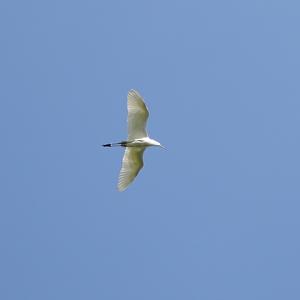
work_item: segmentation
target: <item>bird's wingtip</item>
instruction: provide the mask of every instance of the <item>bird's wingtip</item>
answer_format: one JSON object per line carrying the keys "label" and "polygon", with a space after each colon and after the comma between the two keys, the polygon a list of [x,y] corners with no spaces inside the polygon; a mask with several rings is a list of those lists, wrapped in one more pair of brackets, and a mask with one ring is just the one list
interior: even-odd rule
{"label": "bird's wingtip", "polygon": [[127,187],[119,186],[118,184],[117,189],[120,193],[121,192],[125,191]]}

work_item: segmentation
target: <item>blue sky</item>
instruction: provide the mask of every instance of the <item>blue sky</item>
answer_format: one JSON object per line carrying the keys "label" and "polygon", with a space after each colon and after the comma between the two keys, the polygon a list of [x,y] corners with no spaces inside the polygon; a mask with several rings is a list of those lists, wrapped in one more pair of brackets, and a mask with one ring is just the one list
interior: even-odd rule
{"label": "blue sky", "polygon": [[[298,1],[220,1],[79,1],[2,1],[0,5],[1,56],[0,81],[1,178],[0,225],[0,298],[5,300],[66,299],[196,299],[217,300],[300,299],[300,242],[299,238],[300,162],[300,55],[300,5]],[[124,149],[103,149],[100,144],[126,139],[126,98],[128,89],[136,88],[143,96],[150,110],[148,129],[150,136],[160,141],[169,150],[149,149],[145,152],[145,166],[135,182],[122,194],[115,189]]]}

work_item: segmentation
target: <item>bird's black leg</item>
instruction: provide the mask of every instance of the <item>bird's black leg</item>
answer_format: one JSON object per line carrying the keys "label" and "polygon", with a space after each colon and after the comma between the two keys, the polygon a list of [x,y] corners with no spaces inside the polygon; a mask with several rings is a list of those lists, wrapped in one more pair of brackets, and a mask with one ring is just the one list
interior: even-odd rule
{"label": "bird's black leg", "polygon": [[116,143],[111,143],[101,145],[104,147],[110,147],[119,146],[126,147],[127,145],[127,141],[123,141]]}

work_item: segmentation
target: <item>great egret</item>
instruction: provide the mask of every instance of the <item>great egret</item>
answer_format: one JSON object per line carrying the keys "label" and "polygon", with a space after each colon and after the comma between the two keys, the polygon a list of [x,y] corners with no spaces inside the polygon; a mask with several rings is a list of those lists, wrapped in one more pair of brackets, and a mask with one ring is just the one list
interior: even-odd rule
{"label": "great egret", "polygon": [[125,190],[128,186],[136,177],[143,166],[143,154],[146,148],[150,146],[159,146],[164,148],[159,142],[153,139],[149,138],[146,129],[146,124],[149,114],[148,110],[141,96],[138,92],[134,90],[130,90],[128,93],[127,99],[128,119],[127,117],[128,127],[128,140],[116,143],[104,144],[103,147],[121,146],[126,148],[125,151],[122,162],[122,166],[120,171],[118,183],[118,189],[120,192]]}

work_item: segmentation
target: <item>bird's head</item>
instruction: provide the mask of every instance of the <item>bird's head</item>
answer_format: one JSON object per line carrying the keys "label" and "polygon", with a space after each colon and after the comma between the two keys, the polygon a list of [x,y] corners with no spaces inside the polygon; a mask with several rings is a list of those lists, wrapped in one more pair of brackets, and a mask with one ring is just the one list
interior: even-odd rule
{"label": "bird's head", "polygon": [[160,148],[167,149],[165,147],[161,145],[161,143],[155,140],[152,140],[152,145],[155,146],[162,147]]}

